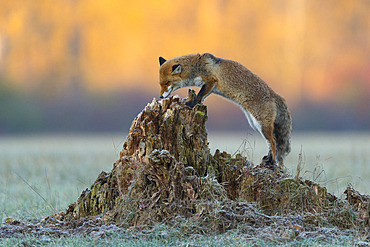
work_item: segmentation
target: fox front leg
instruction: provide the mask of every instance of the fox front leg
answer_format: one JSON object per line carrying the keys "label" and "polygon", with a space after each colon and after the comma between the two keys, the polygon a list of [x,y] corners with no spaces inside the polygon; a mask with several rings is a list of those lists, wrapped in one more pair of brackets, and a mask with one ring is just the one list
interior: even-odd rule
{"label": "fox front leg", "polygon": [[216,84],[216,80],[210,80],[206,82],[205,82],[201,88],[199,92],[195,98],[194,100],[189,100],[191,101],[186,102],[186,105],[192,108],[197,104],[203,101],[212,91]]}
{"label": "fox front leg", "polygon": [[195,99],[197,95],[193,89],[189,88],[187,100],[190,101],[194,100]]}

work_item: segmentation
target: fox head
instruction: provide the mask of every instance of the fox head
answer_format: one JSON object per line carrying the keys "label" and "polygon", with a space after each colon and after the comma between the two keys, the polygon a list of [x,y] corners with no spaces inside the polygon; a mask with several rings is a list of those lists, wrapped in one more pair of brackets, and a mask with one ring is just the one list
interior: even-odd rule
{"label": "fox head", "polygon": [[187,55],[179,57],[172,58],[168,60],[164,59],[163,57],[159,57],[160,68],[159,75],[159,83],[161,87],[160,98],[165,98],[169,96],[173,92],[181,88],[186,86],[186,81],[189,80],[193,68],[192,64],[199,54],[194,55]]}

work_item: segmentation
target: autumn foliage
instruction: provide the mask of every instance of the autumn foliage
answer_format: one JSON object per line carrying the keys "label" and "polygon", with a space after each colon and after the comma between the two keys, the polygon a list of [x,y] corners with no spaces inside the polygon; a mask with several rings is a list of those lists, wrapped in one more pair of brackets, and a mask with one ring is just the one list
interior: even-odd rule
{"label": "autumn foliage", "polygon": [[[12,105],[16,102],[24,102],[25,112],[14,109],[0,109],[0,123],[5,111],[33,115],[27,121],[29,126],[58,126],[60,111],[70,111],[69,102],[81,107],[80,112],[89,112],[92,103],[81,96],[104,95],[120,92],[121,98],[132,97],[131,92],[157,97],[159,93],[158,80],[158,56],[169,58],[179,55],[208,52],[240,62],[262,78],[277,92],[286,98],[289,106],[293,113],[309,112],[295,119],[296,126],[301,126],[300,118],[314,119],[319,115],[329,116],[328,112],[337,110],[330,119],[351,119],[351,123],[360,122],[351,128],[365,127],[369,121],[368,94],[370,90],[370,61],[369,30],[370,18],[368,14],[370,4],[367,0],[295,1],[255,0],[251,1],[237,0],[198,1],[194,0],[175,2],[167,0],[156,1],[86,0],[66,1],[62,0],[50,1],[13,0],[0,2],[0,93],[10,95],[1,85],[9,87],[22,94],[11,101],[1,100],[2,105]],[[209,102],[225,114],[229,112],[217,99],[210,97]],[[35,105],[36,110],[28,109],[33,98],[41,99]],[[22,123],[9,123],[9,127],[3,127],[4,131],[18,131],[11,127]],[[67,116],[77,119],[83,115],[68,112]],[[141,106],[131,112],[130,118],[139,111]],[[323,121],[318,128],[332,125]],[[46,118],[55,118],[54,123],[47,123]],[[24,99],[24,95],[32,95],[32,100]],[[59,126],[59,131],[73,127]],[[45,110],[38,105],[53,106]],[[226,118],[234,119],[237,113]],[[116,100],[113,105],[123,105]],[[145,97],[142,104],[151,99]],[[58,110],[56,117],[51,115]],[[303,128],[316,125],[312,123]],[[345,127],[348,123],[338,124]],[[99,102],[99,98],[92,101]],[[106,130],[113,128],[106,126]]]}
{"label": "autumn foliage", "polygon": [[291,101],[296,102],[305,97],[317,100],[338,100],[338,94],[343,97],[339,100],[347,100],[363,89],[370,89],[368,29],[370,19],[368,15],[369,2],[360,0],[352,1],[341,0],[331,1],[199,1],[194,0],[178,2],[168,1],[121,1],[117,0],[105,1],[88,0],[78,1],[15,1],[2,1],[0,11],[0,75],[9,78],[21,88],[30,89],[41,83],[49,90],[60,90],[77,81],[83,84],[90,90],[111,90],[124,87],[128,90],[146,82],[144,90],[157,90],[157,86],[153,83],[157,78],[157,56],[169,57],[198,52],[211,52],[218,56],[237,60],[257,73]]}

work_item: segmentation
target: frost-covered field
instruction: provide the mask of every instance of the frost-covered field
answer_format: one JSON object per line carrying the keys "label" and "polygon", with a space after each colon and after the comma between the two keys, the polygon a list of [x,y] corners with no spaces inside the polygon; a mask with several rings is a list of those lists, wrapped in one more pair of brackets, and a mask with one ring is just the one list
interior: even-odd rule
{"label": "frost-covered field", "polygon": [[[71,135],[11,136],[0,137],[0,223],[9,217],[20,220],[40,219],[49,215],[66,209],[70,203],[74,203],[82,191],[94,182],[101,170],[110,171],[113,164],[117,159],[127,134],[115,134],[92,135],[81,134]],[[292,136],[292,151],[286,160],[285,164],[288,170],[294,175],[299,161],[299,154],[302,153],[302,165],[300,176],[315,181],[328,188],[328,190],[338,196],[342,194],[348,184],[351,183],[355,189],[364,194],[370,194],[370,133],[297,133]],[[217,149],[231,153],[240,152],[256,164],[260,162],[263,155],[267,154],[267,146],[262,137],[255,133],[211,133],[207,136],[212,153]],[[155,232],[153,240],[157,240],[162,238],[161,232]],[[2,243],[12,245],[18,240],[10,239]],[[199,242],[206,241],[217,246],[217,242],[212,242],[209,238]],[[28,242],[36,240],[31,237]],[[48,244],[55,241],[51,239]],[[72,239],[63,241],[76,241]],[[160,242],[158,246],[166,242]],[[78,245],[80,240],[76,240]],[[81,240],[83,245],[85,240]],[[240,242],[230,242],[236,244]]]}
{"label": "frost-covered field", "polygon": [[[0,142],[0,165],[1,169],[0,190],[0,217],[24,217],[45,216],[51,213],[52,208],[59,210],[65,208],[77,198],[82,190],[92,184],[101,170],[110,171],[113,164],[117,159],[127,134],[116,134],[92,135],[57,135],[1,137]],[[301,149],[303,156],[301,176],[320,183],[338,196],[343,192],[349,182],[362,193],[370,194],[370,133],[300,133],[294,135],[292,139],[292,150],[285,163],[288,170],[295,174]],[[208,139],[212,152],[218,149],[232,153],[241,152],[256,165],[267,152],[267,146],[264,140],[256,133],[210,133]]]}

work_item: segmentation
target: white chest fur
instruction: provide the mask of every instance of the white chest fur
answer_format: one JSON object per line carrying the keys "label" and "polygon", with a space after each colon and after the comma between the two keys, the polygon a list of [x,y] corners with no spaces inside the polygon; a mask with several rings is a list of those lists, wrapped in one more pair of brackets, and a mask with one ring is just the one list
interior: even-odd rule
{"label": "white chest fur", "polygon": [[204,84],[202,78],[200,77],[196,77],[193,82],[194,84],[194,86],[200,87]]}

